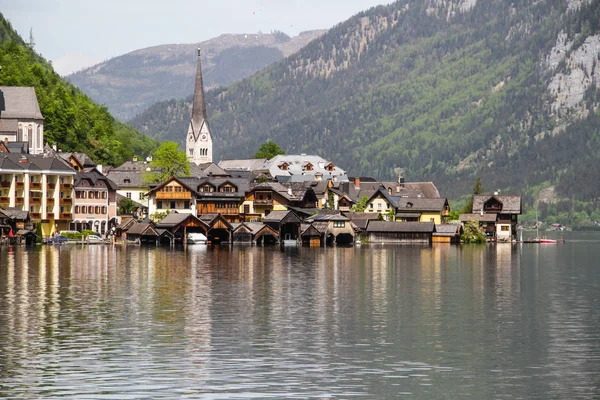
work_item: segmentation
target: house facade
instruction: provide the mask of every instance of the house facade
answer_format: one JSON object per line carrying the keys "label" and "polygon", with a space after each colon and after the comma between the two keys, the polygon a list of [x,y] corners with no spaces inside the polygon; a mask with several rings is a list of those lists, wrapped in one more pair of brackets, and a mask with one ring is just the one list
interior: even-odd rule
{"label": "house facade", "polygon": [[62,160],[54,156],[8,153],[0,153],[0,207],[13,207],[28,212],[32,221],[41,223],[42,231],[44,237],[50,236],[59,230],[68,230],[73,216],[74,192],[74,183],[76,172]]}
{"label": "house facade", "polygon": [[522,215],[522,201],[520,196],[512,195],[500,195],[495,193],[491,195],[474,195],[473,202],[473,214],[482,216],[495,217],[487,228],[493,227],[493,233],[497,241],[505,241],[516,240],[518,220],[518,215]]}
{"label": "house facade", "polygon": [[117,206],[117,185],[94,168],[86,172],[78,172],[75,178],[74,189],[75,198],[73,212],[73,221],[71,224],[71,230],[81,231],[84,229],[92,230],[100,234],[104,234],[114,226],[116,226]]}

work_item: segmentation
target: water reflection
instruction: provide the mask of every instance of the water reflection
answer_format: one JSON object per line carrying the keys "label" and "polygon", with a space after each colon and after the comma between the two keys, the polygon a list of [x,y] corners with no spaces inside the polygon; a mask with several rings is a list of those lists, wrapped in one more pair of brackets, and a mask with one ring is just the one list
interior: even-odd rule
{"label": "water reflection", "polygon": [[600,325],[594,313],[600,287],[596,261],[600,253],[593,242],[576,243],[559,248],[502,244],[491,246],[366,246],[351,248],[298,248],[281,250],[274,248],[189,246],[183,249],[94,246],[81,247],[1,248],[0,259],[0,393],[16,398],[49,397],[137,398],[141,397],[244,398],[318,397],[419,398],[588,398],[599,392],[596,373],[600,366]]}

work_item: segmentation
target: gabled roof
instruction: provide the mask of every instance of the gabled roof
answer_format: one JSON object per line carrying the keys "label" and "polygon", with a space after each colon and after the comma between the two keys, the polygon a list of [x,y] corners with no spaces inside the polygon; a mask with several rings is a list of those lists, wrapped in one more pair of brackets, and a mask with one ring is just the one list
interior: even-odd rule
{"label": "gabled roof", "polygon": [[474,195],[473,202],[473,213],[479,213],[484,210],[484,204],[491,199],[495,199],[502,204],[502,209],[501,213],[512,214],[521,214],[522,210],[521,203],[521,196],[511,195],[492,195],[486,194],[484,195]]}
{"label": "gabled roof", "polygon": [[41,171],[62,172],[62,173],[75,175],[75,170],[70,165],[60,158],[53,155],[41,154],[35,154],[0,153],[0,170],[35,171]]}
{"label": "gabled roof", "polygon": [[94,169],[84,172],[78,172],[75,178],[74,185],[76,188],[82,181],[86,180],[91,183],[91,186],[95,186],[96,182],[100,181],[104,182],[108,190],[117,191],[118,187],[114,182],[102,174],[94,168]]}
{"label": "gabled roof", "polygon": [[284,211],[273,211],[267,216],[263,219],[263,223],[302,223],[301,219],[291,210]]}
{"label": "gabled roof", "polygon": [[232,226],[221,214],[217,213],[206,213],[198,217],[200,221],[207,225],[209,229],[213,229],[215,225],[220,224],[225,225],[226,229],[231,230]]}
{"label": "gabled roof", "polygon": [[135,220],[134,218],[126,218],[128,219],[123,219],[116,229],[118,229],[126,231],[137,222]]}
{"label": "gabled roof", "polygon": [[406,212],[425,211],[443,211],[447,203],[447,199],[443,198],[409,198],[401,197],[395,199],[397,203],[398,213]]}
{"label": "gabled roof", "polygon": [[131,235],[152,236],[158,236],[158,233],[154,227],[153,223],[142,222],[144,223],[136,223],[130,227],[131,228],[127,231],[127,235]]}
{"label": "gabled roof", "polygon": [[1,86],[0,87],[0,91],[3,92],[5,107],[1,115],[2,119],[28,119],[43,120],[44,118],[40,109],[34,87]]}
{"label": "gabled roof", "polygon": [[192,220],[199,224],[201,224],[208,228],[208,225],[197,217],[192,214],[182,213],[178,213],[172,212],[174,213],[170,213],[157,224],[157,228],[166,229],[171,229],[176,227],[189,220]]}
{"label": "gabled roof", "polygon": [[[0,134],[17,134],[18,130],[18,120],[16,119],[10,119],[0,118]],[[4,138],[0,138],[0,140],[4,140]]]}
{"label": "gabled roof", "polygon": [[379,232],[402,233],[431,233],[435,232],[435,224],[432,222],[398,222],[376,221],[370,221],[367,226],[366,232]]}
{"label": "gabled roof", "polygon": [[248,171],[254,171],[259,169],[269,160],[266,158],[259,158],[257,159],[241,159],[225,160],[221,160],[218,164],[218,166],[225,170],[229,170],[233,171],[237,170]]}
{"label": "gabled roof", "polygon": [[440,224],[436,225],[436,232],[433,234],[436,236],[451,236],[460,235],[463,228],[462,228],[461,224]]}
{"label": "gabled roof", "polygon": [[317,214],[310,217],[306,219],[307,222],[322,221],[328,222],[331,221],[350,221],[350,218],[346,217],[336,210],[320,210]]}
{"label": "gabled roof", "polygon": [[29,216],[29,215],[28,211],[24,211],[19,208],[15,207],[7,207],[3,209],[3,212],[8,218],[19,221],[24,221],[28,220]]}
{"label": "gabled roof", "polygon": [[497,218],[497,214],[478,214],[473,213],[471,214],[460,214],[459,219],[462,222],[466,222],[470,220],[473,220],[481,222],[495,222]]}
{"label": "gabled roof", "polygon": [[197,186],[193,183],[197,183],[198,179],[194,177],[187,177],[179,178],[175,176],[171,176],[161,183],[155,186],[151,186],[148,192],[148,194],[155,192],[159,190],[170,183],[174,181],[180,184],[180,185],[194,194],[197,194]]}

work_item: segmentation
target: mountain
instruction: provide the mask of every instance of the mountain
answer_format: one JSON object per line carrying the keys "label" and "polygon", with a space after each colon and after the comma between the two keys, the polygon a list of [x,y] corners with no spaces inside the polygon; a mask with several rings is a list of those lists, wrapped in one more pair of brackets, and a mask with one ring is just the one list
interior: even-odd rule
{"label": "mountain", "polygon": [[147,136],[141,134],[131,127],[115,120],[104,107],[97,105],[78,89],[60,77],[53,69],[51,64],[37,54],[13,29],[9,22],[0,13],[0,86],[31,86],[35,88],[40,108],[44,117],[44,137],[51,144],[57,144],[59,148],[65,151],[85,152],[100,164],[118,165],[135,155],[149,155],[157,146],[157,142]]}
{"label": "mountain", "polygon": [[[196,66],[196,49],[199,44],[168,44],[141,49],[114,58],[70,75],[66,78],[96,101],[107,106],[111,114],[124,121],[130,119],[157,101],[183,98],[192,94],[194,77]],[[301,33],[297,36],[292,38],[282,32],[275,31],[269,34],[225,34],[200,43],[203,57],[204,81],[207,88],[227,85],[249,76],[270,64],[280,60],[296,52],[312,40],[322,35],[325,30],[314,30]]]}
{"label": "mountain", "polygon": [[[206,93],[217,158],[249,157],[266,139],[272,139],[289,153],[319,153],[355,174],[373,175],[382,179],[403,175],[411,179],[432,179],[448,197],[468,193],[476,176],[481,176],[486,188],[532,193],[535,188],[554,185],[560,196],[589,201],[600,198],[600,118],[598,114],[600,73],[600,0],[522,0],[511,2],[496,0],[404,0],[365,11],[340,24],[293,55],[240,82]],[[156,138],[182,141],[189,118],[189,99],[156,104],[130,122],[139,130]]]}

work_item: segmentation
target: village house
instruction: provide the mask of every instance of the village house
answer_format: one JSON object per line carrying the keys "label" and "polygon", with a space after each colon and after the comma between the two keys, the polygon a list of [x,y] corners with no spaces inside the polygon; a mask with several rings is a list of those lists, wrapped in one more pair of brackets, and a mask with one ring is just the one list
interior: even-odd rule
{"label": "village house", "polygon": [[318,199],[310,183],[303,182],[282,184],[277,182],[263,182],[255,185],[251,188],[242,205],[244,214],[246,221],[256,221],[264,218],[274,211],[284,211],[291,207],[306,208],[317,208]]}
{"label": "village house", "polygon": [[117,194],[133,201],[139,204],[147,210],[149,205],[146,195],[149,189],[149,184],[144,179],[144,174],[151,171],[149,164],[150,160],[141,161],[134,157],[133,160],[127,162],[115,168],[105,168],[104,173],[110,180],[116,184],[117,188]]}
{"label": "village house", "polygon": [[472,220],[478,221],[483,228],[489,239],[500,241],[507,241],[516,240],[518,217],[522,212],[522,202],[520,196],[512,195],[501,195],[494,193],[495,194],[474,195],[473,202],[472,214],[460,214],[460,221],[465,222]]}
{"label": "village house", "polygon": [[102,174],[95,168],[90,168],[86,171],[78,172],[75,178],[74,189],[75,195],[73,213],[73,221],[70,225],[70,229],[80,231],[85,229],[92,230],[100,234],[105,234],[113,227],[117,225],[116,217],[117,215],[117,187],[115,183]]}
{"label": "village house", "polygon": [[61,159],[52,155],[41,155],[9,153],[0,153],[0,207],[14,207],[29,213],[31,221],[41,223],[43,237],[50,236],[60,230],[68,230],[73,214],[74,181],[76,173],[70,166]]}

